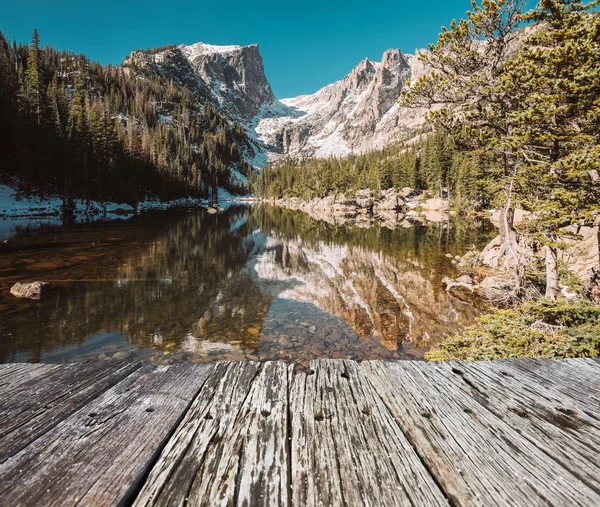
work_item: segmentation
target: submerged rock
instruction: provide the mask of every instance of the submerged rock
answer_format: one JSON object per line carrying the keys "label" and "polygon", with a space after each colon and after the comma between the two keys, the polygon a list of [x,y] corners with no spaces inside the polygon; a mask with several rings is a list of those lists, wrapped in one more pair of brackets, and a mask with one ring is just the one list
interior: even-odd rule
{"label": "submerged rock", "polygon": [[35,300],[39,300],[42,296],[53,289],[53,286],[48,282],[37,281],[33,282],[18,282],[12,286],[9,293],[18,298],[26,298]]}

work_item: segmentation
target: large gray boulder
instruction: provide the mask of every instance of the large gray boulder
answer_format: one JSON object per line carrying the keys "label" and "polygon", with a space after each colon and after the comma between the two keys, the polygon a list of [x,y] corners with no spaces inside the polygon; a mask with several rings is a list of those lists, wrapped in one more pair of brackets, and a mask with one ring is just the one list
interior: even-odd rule
{"label": "large gray boulder", "polygon": [[376,210],[390,210],[394,211],[402,209],[404,202],[402,198],[399,198],[396,189],[392,188],[383,192],[379,201],[375,203],[374,208]]}
{"label": "large gray boulder", "polygon": [[364,190],[360,190],[356,191],[355,198],[356,205],[360,208],[367,209],[372,209],[374,204],[374,200],[373,193],[369,188]]}
{"label": "large gray boulder", "polygon": [[42,296],[53,289],[53,286],[48,282],[36,281],[34,282],[18,282],[12,286],[10,290],[11,294],[18,298],[26,298],[35,300],[39,300]]}
{"label": "large gray boulder", "polygon": [[448,200],[446,199],[435,198],[431,198],[426,200],[422,205],[423,210],[428,211],[436,211],[440,212],[447,211],[449,207]]}

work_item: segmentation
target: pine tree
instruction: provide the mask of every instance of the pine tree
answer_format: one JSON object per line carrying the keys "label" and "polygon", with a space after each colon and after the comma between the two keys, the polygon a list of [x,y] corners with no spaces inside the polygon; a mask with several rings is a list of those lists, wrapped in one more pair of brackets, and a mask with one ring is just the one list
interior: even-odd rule
{"label": "pine tree", "polygon": [[432,72],[421,77],[410,89],[403,92],[400,102],[405,106],[431,108],[427,118],[437,129],[451,134],[468,149],[483,148],[494,154],[502,167],[502,173],[488,175],[499,179],[495,202],[502,207],[501,228],[504,250],[511,255],[514,271],[515,293],[520,293],[524,276],[523,255],[513,224],[515,200],[514,193],[514,180],[519,169],[519,157],[509,142],[513,127],[507,121],[507,117],[516,107],[514,95],[520,91],[514,87],[507,87],[503,72],[506,61],[510,56],[518,36],[517,32],[526,0],[483,0],[481,7],[473,0],[472,10],[467,13],[467,19],[452,22],[449,29],[443,27],[437,43],[429,46],[429,52],[421,54],[419,58],[432,68]]}
{"label": "pine tree", "polygon": [[600,18],[586,12],[600,2],[596,1],[585,4],[580,0],[541,0],[537,8],[527,14],[527,20],[542,24],[525,42],[525,46],[516,59],[508,62],[506,74],[507,86],[518,81],[522,93],[517,110],[511,113],[509,121],[516,126],[509,142],[518,148],[523,162],[515,183],[520,206],[533,213],[524,225],[524,232],[546,248],[546,298],[555,299],[559,291],[557,249],[563,248],[567,237],[576,238],[576,232],[570,226],[587,224],[594,221],[594,212],[600,208],[600,86]]}
{"label": "pine tree", "polygon": [[4,169],[5,164],[7,169],[14,162],[16,157],[14,152],[17,108],[16,98],[18,93],[18,81],[11,60],[8,43],[0,31],[0,151],[4,156],[0,158],[0,172]]}
{"label": "pine tree", "polygon": [[41,125],[43,116],[45,88],[43,82],[42,69],[39,44],[39,33],[34,29],[32,37],[32,42],[29,51],[27,62],[27,68],[25,74],[25,91],[28,103],[30,113],[38,125]]}
{"label": "pine tree", "polygon": [[86,115],[85,94],[83,81],[81,77],[76,77],[73,95],[71,101],[67,129],[67,133],[73,155],[73,161],[74,167],[70,168],[71,164],[68,164],[63,187],[65,205],[69,205],[72,198],[72,186],[75,180],[80,188],[84,188],[84,196],[89,199],[88,186],[89,181],[88,174],[88,128]]}

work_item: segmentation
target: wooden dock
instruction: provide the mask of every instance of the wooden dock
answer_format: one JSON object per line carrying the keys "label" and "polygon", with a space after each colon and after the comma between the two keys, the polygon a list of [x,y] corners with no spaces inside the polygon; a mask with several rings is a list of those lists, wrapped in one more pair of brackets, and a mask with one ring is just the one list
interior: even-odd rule
{"label": "wooden dock", "polygon": [[600,360],[557,361],[524,359],[486,363],[362,362],[326,360],[312,362],[309,370],[282,363],[221,363],[214,365],[145,366],[124,362],[96,362],[64,365],[14,364],[0,365],[0,505],[94,505],[319,505],[424,506],[435,505],[600,506]]}

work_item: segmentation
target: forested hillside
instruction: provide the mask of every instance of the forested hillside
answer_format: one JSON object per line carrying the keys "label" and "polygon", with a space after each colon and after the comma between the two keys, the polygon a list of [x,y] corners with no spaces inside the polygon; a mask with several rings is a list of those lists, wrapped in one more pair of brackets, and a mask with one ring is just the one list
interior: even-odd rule
{"label": "forested hillside", "polygon": [[465,212],[484,208],[490,204],[492,193],[486,185],[486,173],[493,170],[494,162],[483,150],[464,151],[456,143],[454,138],[442,132],[423,132],[419,141],[407,146],[400,144],[369,152],[342,158],[334,157],[323,159],[312,158],[300,160],[288,158],[266,167],[252,181],[252,187],[258,198],[277,199],[287,197],[299,197],[307,200],[334,194],[347,194],[362,189],[370,189],[376,192],[394,188],[410,187],[417,190],[429,190],[440,196],[450,195],[455,208]]}
{"label": "forested hillside", "polygon": [[38,194],[57,193],[64,199],[66,212],[74,198],[135,203],[150,197],[169,199],[185,196],[214,197],[219,186],[237,194],[246,191],[241,180],[232,176],[231,169],[246,177],[252,170],[242,156],[247,140],[246,135],[238,125],[222,117],[213,105],[202,103],[185,88],[157,75],[149,74],[139,77],[128,68],[99,65],[84,56],[40,46],[39,34],[35,30],[31,45],[10,43],[0,34],[0,182],[16,184],[24,191]]}

